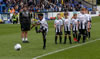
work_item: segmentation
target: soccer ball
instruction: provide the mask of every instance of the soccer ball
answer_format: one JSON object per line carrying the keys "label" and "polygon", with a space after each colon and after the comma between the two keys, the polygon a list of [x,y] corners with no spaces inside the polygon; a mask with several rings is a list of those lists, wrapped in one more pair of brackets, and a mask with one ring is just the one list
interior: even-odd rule
{"label": "soccer ball", "polygon": [[20,44],[16,44],[14,47],[15,50],[19,51],[21,49],[21,45]]}

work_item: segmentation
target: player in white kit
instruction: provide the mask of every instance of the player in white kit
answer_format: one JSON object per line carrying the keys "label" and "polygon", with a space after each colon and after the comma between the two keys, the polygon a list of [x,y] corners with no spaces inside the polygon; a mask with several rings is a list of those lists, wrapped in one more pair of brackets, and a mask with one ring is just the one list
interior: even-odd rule
{"label": "player in white kit", "polygon": [[80,14],[78,15],[79,23],[79,29],[78,40],[78,44],[81,38],[81,34],[83,37],[83,43],[85,43],[86,37],[87,32],[86,34],[87,29],[88,19],[88,18],[85,13],[86,9],[84,8],[82,8]]}
{"label": "player in white kit", "polygon": [[90,15],[88,10],[86,10],[86,15],[88,19],[88,23],[90,24],[87,24],[87,36],[90,40],[91,35],[90,32],[92,23],[91,25],[91,23],[92,19]]}
{"label": "player in white kit", "polygon": [[72,27],[73,35],[73,39],[76,43],[77,42],[78,34],[78,25],[79,21],[77,17],[77,16],[76,12],[73,16],[72,21]]}
{"label": "player in white kit", "polygon": [[67,37],[68,35],[70,44],[72,44],[71,37],[71,19],[68,18],[68,12],[65,12],[64,14],[65,18],[63,19],[64,25],[64,34],[65,32],[64,40],[64,44],[66,44]]}
{"label": "player in white kit", "polygon": [[55,44],[57,44],[57,41],[59,35],[60,45],[62,42],[62,33],[63,21],[62,21],[60,13],[58,13],[57,16],[57,18],[54,22],[55,34]]}
{"label": "player in white kit", "polygon": [[[39,21],[37,21],[35,25],[32,26],[35,26],[36,33],[42,33],[43,39],[43,49],[47,48],[46,47],[46,37],[48,30],[48,25],[45,18],[43,18],[43,14],[41,13],[39,14],[38,15]],[[40,25],[40,29],[38,29],[38,27],[36,26]]]}

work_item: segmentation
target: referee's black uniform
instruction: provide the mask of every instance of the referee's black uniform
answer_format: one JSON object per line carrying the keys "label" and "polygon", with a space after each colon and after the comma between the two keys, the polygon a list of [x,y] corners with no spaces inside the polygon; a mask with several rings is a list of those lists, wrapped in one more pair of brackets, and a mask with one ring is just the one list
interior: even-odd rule
{"label": "referee's black uniform", "polygon": [[31,20],[31,15],[29,11],[22,11],[20,14],[19,18],[20,17],[21,30],[24,31],[29,31],[30,30]]}

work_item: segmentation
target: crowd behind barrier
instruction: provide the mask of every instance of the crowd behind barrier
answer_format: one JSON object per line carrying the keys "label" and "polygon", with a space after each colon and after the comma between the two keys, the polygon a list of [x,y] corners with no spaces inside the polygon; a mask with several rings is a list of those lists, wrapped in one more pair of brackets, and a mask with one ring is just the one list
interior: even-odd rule
{"label": "crowd behind barrier", "polygon": [[[13,18],[13,14],[9,13],[0,13],[0,23],[6,24],[10,23],[8,24],[11,24],[13,20],[12,16]],[[47,20],[54,20],[57,14],[57,13],[61,13],[62,17],[64,12],[45,12],[47,13],[42,13],[44,14],[44,18]],[[90,12],[90,14],[92,17],[99,16],[100,12],[99,14],[99,11],[92,11],[94,12]],[[69,12],[69,17],[70,19],[73,15],[75,13],[79,14],[81,12]],[[39,17],[35,17],[37,16],[35,15],[39,13],[34,13],[33,11],[32,15],[32,19],[38,18]],[[18,17],[18,23],[19,21],[19,15]],[[19,13],[18,12],[18,14],[19,14]]]}

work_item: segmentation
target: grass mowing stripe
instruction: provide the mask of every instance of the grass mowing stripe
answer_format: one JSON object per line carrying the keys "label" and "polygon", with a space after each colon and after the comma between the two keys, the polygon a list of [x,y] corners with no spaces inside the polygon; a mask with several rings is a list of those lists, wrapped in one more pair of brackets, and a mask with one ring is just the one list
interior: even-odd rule
{"label": "grass mowing stripe", "polygon": [[76,45],[62,49],[56,51],[50,52],[46,54],[41,55],[33,58],[31,59],[36,59],[49,55],[59,52],[73,48],[77,47],[90,43],[100,40],[100,39],[96,39],[94,40],[88,41],[88,42]]}

